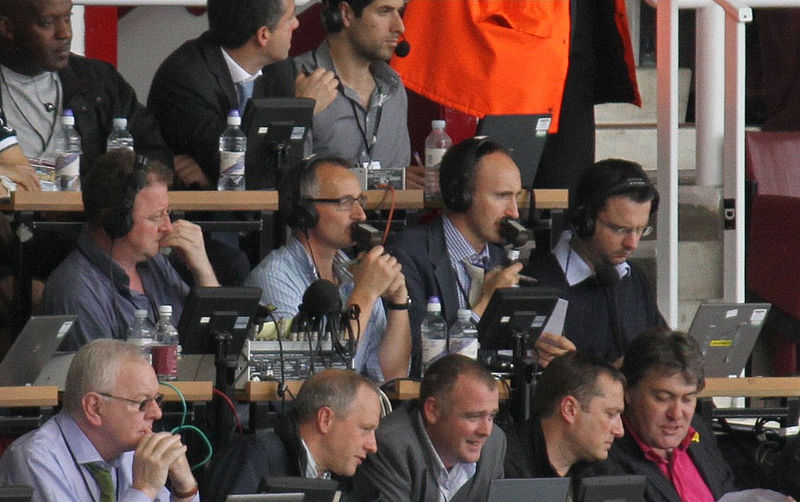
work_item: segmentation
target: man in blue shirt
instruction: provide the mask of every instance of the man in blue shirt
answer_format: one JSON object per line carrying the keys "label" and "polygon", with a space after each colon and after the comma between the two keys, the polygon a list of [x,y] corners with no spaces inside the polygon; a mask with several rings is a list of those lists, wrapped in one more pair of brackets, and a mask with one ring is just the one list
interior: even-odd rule
{"label": "man in blue shirt", "polygon": [[[139,347],[117,340],[98,340],[82,348],[71,362],[66,381],[63,411],[36,430],[17,439],[0,459],[0,484],[20,484],[34,487],[33,502],[117,500],[121,502],[155,501],[159,502],[199,500],[196,480],[193,476],[179,435],[152,431],[153,422],[161,418],[159,384],[153,369]],[[171,485],[171,493],[164,486],[168,478]]]}
{"label": "man in blue shirt", "polygon": [[341,250],[355,245],[351,230],[353,224],[366,220],[363,206],[365,202],[357,178],[347,167],[347,160],[331,157],[312,157],[285,174],[279,192],[279,210],[292,230],[285,246],[271,253],[251,272],[245,284],[262,287],[262,304],[270,303],[278,307],[274,314],[279,318],[296,316],[306,288],[318,279],[325,279],[337,285],[344,305],[357,305],[361,313],[352,324],[360,333],[353,363],[356,370],[379,382],[407,376],[411,346],[408,315],[408,297],[404,276],[396,259],[385,253],[382,246],[375,246],[354,262]]}

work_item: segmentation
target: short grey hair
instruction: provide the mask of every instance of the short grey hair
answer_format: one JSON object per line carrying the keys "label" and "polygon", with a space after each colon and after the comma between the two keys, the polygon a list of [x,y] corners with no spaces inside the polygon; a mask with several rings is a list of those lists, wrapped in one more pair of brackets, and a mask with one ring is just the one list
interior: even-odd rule
{"label": "short grey hair", "polygon": [[376,398],[378,398],[378,391],[373,382],[352,370],[328,369],[313,375],[306,379],[293,404],[293,408],[298,424],[307,423],[315,420],[316,414],[319,409],[326,406],[332,409],[337,416],[347,417],[351,405],[354,401],[360,388],[365,386],[374,391]]}
{"label": "short grey hair", "polygon": [[83,396],[90,392],[100,392],[111,393],[116,384],[121,363],[125,361],[148,361],[146,356],[140,347],[124,341],[113,339],[97,339],[81,347],[72,360],[66,378],[64,397],[64,409],[73,416],[81,414]]}

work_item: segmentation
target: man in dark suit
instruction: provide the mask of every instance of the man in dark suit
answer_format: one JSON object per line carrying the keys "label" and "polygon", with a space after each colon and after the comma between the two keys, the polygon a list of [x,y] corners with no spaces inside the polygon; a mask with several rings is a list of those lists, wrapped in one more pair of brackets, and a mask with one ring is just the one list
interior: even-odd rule
{"label": "man in dark suit", "polygon": [[517,273],[523,268],[520,263],[501,268],[506,261],[503,249],[495,243],[504,241],[500,234],[500,223],[503,218],[519,218],[517,199],[521,191],[521,180],[519,170],[506,149],[490,139],[477,137],[465,140],[449,149],[443,158],[440,169],[440,183],[444,209],[443,216],[427,225],[407,230],[399,238],[392,252],[402,264],[409,295],[412,301],[410,313],[412,340],[412,362],[411,375],[419,375],[421,352],[420,325],[425,315],[427,299],[431,296],[438,296],[442,305],[442,314],[449,325],[455,322],[458,309],[471,309],[476,321],[482,315],[495,289],[510,286],[518,282]]}
{"label": "man in dark suit", "polygon": [[[209,30],[196,39],[186,42],[169,56],[160,66],[153,80],[148,99],[148,107],[155,114],[166,142],[177,152],[189,155],[195,164],[175,171],[183,184],[190,187],[205,188],[216,187],[219,171],[218,139],[226,125],[226,117],[233,108],[243,112],[247,100],[264,96],[263,80],[259,78],[263,67],[288,57],[292,32],[298,26],[294,0],[209,0],[208,5]],[[314,90],[332,85],[335,93],[334,77],[321,71],[311,75],[298,77],[297,95],[322,99]]]}
{"label": "man in dark suit", "polygon": [[626,377],[624,424],[626,435],[615,442],[608,456],[614,468],[624,473],[644,475],[648,480],[644,499],[649,502],[712,501],[735,489],[733,472],[720,451],[710,427],[699,417],[695,417],[697,394],[704,386],[703,357],[696,342],[682,333],[657,328],[643,333],[634,339],[626,351],[621,371]]}

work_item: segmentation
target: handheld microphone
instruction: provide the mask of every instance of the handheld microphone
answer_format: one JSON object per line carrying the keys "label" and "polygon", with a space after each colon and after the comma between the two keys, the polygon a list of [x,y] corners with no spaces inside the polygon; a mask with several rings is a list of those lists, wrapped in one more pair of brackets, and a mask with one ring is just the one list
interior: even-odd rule
{"label": "handheld microphone", "polygon": [[381,232],[373,226],[363,222],[357,222],[351,226],[352,237],[356,244],[355,244],[359,251],[368,251],[374,247],[381,244],[382,239]]}
{"label": "handheld microphone", "polygon": [[410,50],[410,44],[407,40],[403,40],[398,42],[397,46],[395,48],[395,54],[399,57],[404,58],[409,54]]}
{"label": "handheld microphone", "polygon": [[502,238],[516,248],[521,247],[527,243],[530,239],[530,232],[527,228],[517,221],[507,217],[503,217],[500,222],[500,234]]}

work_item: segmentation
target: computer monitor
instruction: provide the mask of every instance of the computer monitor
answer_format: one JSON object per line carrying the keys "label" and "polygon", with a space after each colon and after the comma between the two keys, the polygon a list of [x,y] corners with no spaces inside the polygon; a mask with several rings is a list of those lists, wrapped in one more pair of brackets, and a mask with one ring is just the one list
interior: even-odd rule
{"label": "computer monitor", "polygon": [[0,486],[0,501],[9,502],[29,502],[32,500],[34,491],[32,487],[19,485],[14,486]]}
{"label": "computer monitor", "polygon": [[530,345],[537,339],[551,314],[561,292],[554,288],[532,287],[520,287],[518,288],[500,288],[495,290],[486,309],[479,322],[478,327],[479,340],[482,350],[511,350],[515,348],[514,333],[528,334]]}
{"label": "computer monitor", "polygon": [[532,187],[544,148],[551,119],[550,114],[532,114],[528,115],[490,115],[483,118],[478,125],[477,134],[488,136],[512,152],[512,158],[519,168],[521,175],[522,187],[527,189]]}
{"label": "computer monitor", "polygon": [[229,355],[238,355],[241,351],[257,311],[262,289],[255,287],[196,287],[191,290],[178,326],[178,330],[183,353],[188,354],[196,354],[215,353],[216,343],[213,332],[228,333],[234,338],[228,350]]}
{"label": "computer monitor", "polygon": [[304,502],[305,498],[304,494],[300,493],[284,493],[280,494],[254,494],[232,495],[228,495],[225,502]]}
{"label": "computer monitor", "polygon": [[308,98],[270,98],[248,100],[242,121],[242,129],[247,136],[247,148],[245,158],[245,181],[248,190],[274,188],[279,181],[283,170],[299,162],[304,156],[304,144],[313,123],[313,112],[315,100]]}
{"label": "computer monitor", "polygon": [[577,502],[643,502],[646,483],[646,478],[641,475],[624,475],[620,476],[605,476],[591,477],[582,479],[578,493]]}
{"label": "computer monitor", "polygon": [[328,479],[316,479],[300,477],[266,477],[261,480],[259,487],[259,491],[267,493],[304,493],[304,502],[337,502],[341,497],[341,493],[339,489],[339,484],[337,481]]}

